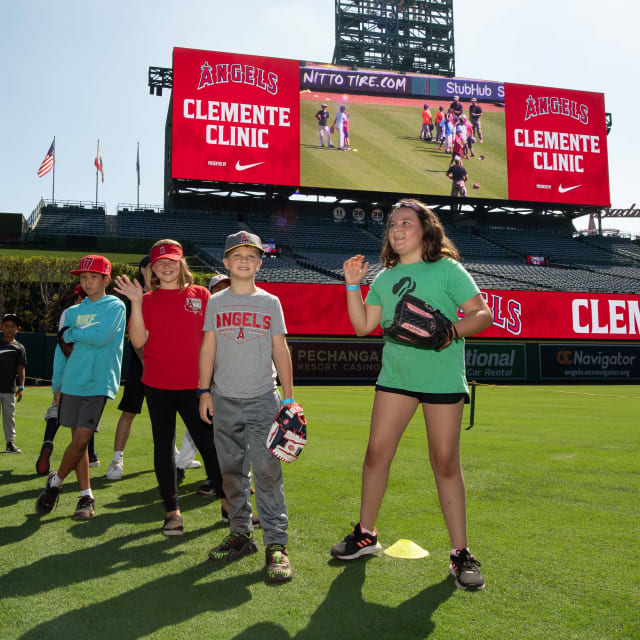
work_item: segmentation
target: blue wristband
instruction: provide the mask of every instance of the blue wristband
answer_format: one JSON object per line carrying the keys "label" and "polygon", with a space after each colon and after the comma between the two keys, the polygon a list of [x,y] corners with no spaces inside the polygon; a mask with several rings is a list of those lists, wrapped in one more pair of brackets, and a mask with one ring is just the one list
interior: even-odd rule
{"label": "blue wristband", "polygon": [[346,286],[346,290],[349,291],[355,291],[360,289],[360,285],[351,285],[347,284]]}
{"label": "blue wristband", "polygon": [[195,392],[197,397],[200,398],[203,394],[207,393],[211,393],[210,389],[208,388],[202,388],[204,389],[199,389]]}
{"label": "blue wristband", "polygon": [[296,401],[292,398],[287,398],[282,400],[281,401],[281,405],[292,404]]}
{"label": "blue wristband", "polygon": [[24,390],[24,386],[23,385],[19,385],[18,388],[18,390]]}

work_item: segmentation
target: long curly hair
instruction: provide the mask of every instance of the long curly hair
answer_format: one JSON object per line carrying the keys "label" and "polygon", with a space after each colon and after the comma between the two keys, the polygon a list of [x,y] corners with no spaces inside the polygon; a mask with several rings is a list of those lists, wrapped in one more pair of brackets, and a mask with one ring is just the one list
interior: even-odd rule
{"label": "long curly hair", "polygon": [[[182,290],[194,283],[194,279],[193,275],[189,270],[186,260],[183,256],[179,261],[180,267],[180,271],[178,279],[179,288]],[[177,241],[170,239],[162,239],[152,245],[151,249],[164,244],[169,244],[177,246],[182,250],[182,245]],[[160,288],[160,280],[154,272],[152,267],[152,272],[150,280],[150,287],[153,292],[159,288]]]}
{"label": "long curly hair", "polygon": [[389,231],[393,213],[400,208],[410,208],[416,213],[423,230],[422,243],[422,259],[426,262],[434,262],[444,257],[460,260],[460,255],[453,242],[448,238],[440,221],[434,212],[421,201],[414,199],[404,199],[395,204],[388,215],[383,246],[381,254],[381,262],[385,268],[391,268],[399,263],[399,255],[393,250],[389,241]]}

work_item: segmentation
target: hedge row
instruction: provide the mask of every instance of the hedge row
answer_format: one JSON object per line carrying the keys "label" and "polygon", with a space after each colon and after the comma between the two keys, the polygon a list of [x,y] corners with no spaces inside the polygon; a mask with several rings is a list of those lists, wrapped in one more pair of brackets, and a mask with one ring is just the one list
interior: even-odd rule
{"label": "hedge row", "polygon": [[[71,303],[73,290],[79,281],[77,276],[70,275],[69,271],[77,268],[77,259],[39,256],[34,257],[0,256],[0,314],[15,313],[22,318],[22,330],[41,333],[51,333],[57,331],[60,313]],[[137,271],[136,267],[128,264],[115,262],[112,266],[112,277],[125,274],[132,278]],[[208,285],[211,274],[195,273],[194,277],[197,284]],[[110,286],[106,292],[112,293]]]}

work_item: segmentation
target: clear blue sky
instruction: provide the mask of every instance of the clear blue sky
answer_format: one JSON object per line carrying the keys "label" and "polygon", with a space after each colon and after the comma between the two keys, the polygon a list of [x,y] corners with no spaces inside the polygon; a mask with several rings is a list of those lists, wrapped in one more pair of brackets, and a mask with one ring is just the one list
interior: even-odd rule
{"label": "clear blue sky", "polygon": [[[30,213],[41,197],[51,198],[51,174],[41,179],[35,175],[54,135],[56,139],[56,199],[92,201],[95,197],[95,171],[93,161],[99,137],[106,177],[98,198],[114,213],[118,203],[136,202],[135,154],[139,140],[142,172],[140,203],[163,204],[164,125],[170,96],[150,97],[147,86],[148,66],[171,67],[172,47],[177,46],[329,62],[334,48],[334,0],[188,0],[110,0],[33,0],[4,3],[0,34],[2,71],[0,182],[0,211]],[[633,66],[640,58],[640,44],[634,10],[609,9],[601,3],[584,0],[549,1],[454,0],[457,76],[604,92],[607,110],[613,114],[613,129],[608,139],[612,205],[619,209],[640,201],[636,163],[637,133],[635,129],[640,93]],[[603,226],[640,234],[640,220],[606,219]],[[586,217],[576,226],[586,228]]]}

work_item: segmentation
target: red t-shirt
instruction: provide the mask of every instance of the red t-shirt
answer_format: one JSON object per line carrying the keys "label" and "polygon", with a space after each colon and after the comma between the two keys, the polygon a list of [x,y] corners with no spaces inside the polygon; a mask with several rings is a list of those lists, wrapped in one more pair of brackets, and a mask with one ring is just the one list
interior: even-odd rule
{"label": "red t-shirt", "polygon": [[159,289],[146,293],[143,297],[142,311],[146,330],[150,333],[144,348],[143,357],[144,367],[142,381],[149,386],[161,389],[174,390],[199,388],[199,377],[198,364],[204,316],[210,295],[207,289],[198,285],[193,285],[183,289],[167,290]]}

